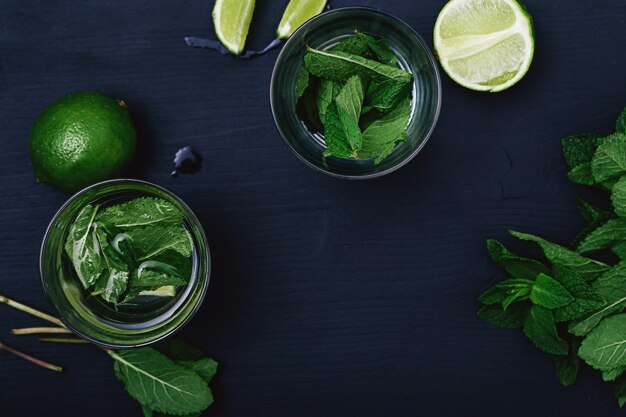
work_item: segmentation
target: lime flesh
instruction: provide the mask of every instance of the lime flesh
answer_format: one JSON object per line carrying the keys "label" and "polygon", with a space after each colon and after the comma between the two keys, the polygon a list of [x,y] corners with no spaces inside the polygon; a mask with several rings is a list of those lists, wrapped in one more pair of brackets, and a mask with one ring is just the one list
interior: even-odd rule
{"label": "lime flesh", "polygon": [[509,88],[520,80],[529,69],[534,53],[534,44],[532,20],[525,8],[516,0],[451,0],[440,12],[434,29],[434,46],[441,65],[451,78],[460,85],[475,90],[497,92]]}
{"label": "lime flesh", "polygon": [[216,35],[222,44],[230,51],[238,55],[244,51],[245,44],[253,14],[255,5],[255,0],[217,0],[213,10],[213,22]]}
{"label": "lime flesh", "polygon": [[289,37],[306,21],[322,12],[326,4],[327,0],[290,0],[287,6],[277,29],[277,34],[280,39],[285,39]]}

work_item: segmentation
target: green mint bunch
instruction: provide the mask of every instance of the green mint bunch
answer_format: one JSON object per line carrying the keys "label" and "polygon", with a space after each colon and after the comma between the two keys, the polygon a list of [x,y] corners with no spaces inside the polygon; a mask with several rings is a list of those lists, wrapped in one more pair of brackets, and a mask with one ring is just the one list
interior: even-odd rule
{"label": "green mint bunch", "polygon": [[393,152],[398,144],[406,140],[406,131],[411,111],[411,90],[413,78],[411,74],[399,68],[396,56],[384,39],[377,39],[364,33],[359,33],[345,39],[329,50],[325,51],[308,48],[304,58],[304,65],[300,68],[296,82],[297,111],[299,116],[310,131],[324,134],[327,149],[324,155],[348,159],[373,159],[374,164],[378,164]]}
{"label": "green mint bunch", "polygon": [[[568,176],[575,183],[597,187],[609,193],[606,210],[585,201],[578,201],[578,208],[587,225],[567,247],[553,243],[539,237],[517,232],[510,232],[514,237],[533,244],[542,255],[536,259],[517,256],[496,240],[487,240],[487,246],[491,259],[508,274],[507,279],[496,284],[481,295],[478,300],[484,305],[478,310],[479,317],[502,328],[521,329],[530,341],[541,350],[554,356],[557,374],[563,385],[572,385],[576,380],[579,368],[585,364],[599,371],[604,381],[612,381],[616,398],[621,407],[626,403],[626,269],[626,108],[618,119],[615,132],[607,136],[584,134],[567,137],[562,141],[564,157],[570,169]],[[617,262],[605,263],[591,257],[602,253],[604,259],[612,253]]]}
{"label": "green mint bunch", "polygon": [[186,285],[191,275],[191,263],[192,243],[191,236],[183,224],[183,214],[173,205],[161,198],[139,198],[103,209],[97,205],[86,205],[79,213],[70,228],[64,247],[65,253],[71,262],[83,288],[111,303],[122,303],[130,301],[142,293],[148,294],[161,287]]}

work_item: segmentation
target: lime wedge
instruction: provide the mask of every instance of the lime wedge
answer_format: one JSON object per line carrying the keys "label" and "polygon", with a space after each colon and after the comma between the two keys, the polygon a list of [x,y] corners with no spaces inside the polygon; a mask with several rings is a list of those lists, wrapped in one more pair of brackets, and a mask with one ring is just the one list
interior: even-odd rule
{"label": "lime wedge", "polygon": [[243,52],[247,35],[252,18],[255,4],[255,0],[216,0],[213,12],[213,21],[216,34],[220,42],[230,51],[236,54],[240,54]]}
{"label": "lime wedge", "polygon": [[507,89],[519,81],[529,69],[534,54],[534,44],[532,19],[522,4],[514,0],[451,0],[444,7],[438,17],[434,31],[434,47],[439,60],[443,68],[454,81],[463,86],[474,90],[496,92]]}
{"label": "lime wedge", "polygon": [[277,34],[280,39],[285,39],[290,37],[292,33],[302,25],[306,21],[322,12],[326,4],[327,0],[290,0],[287,6],[277,29]]}
{"label": "lime wedge", "polygon": [[151,296],[168,297],[174,297],[176,294],[176,290],[174,286],[162,286],[152,290],[145,290],[140,292],[139,295]]}

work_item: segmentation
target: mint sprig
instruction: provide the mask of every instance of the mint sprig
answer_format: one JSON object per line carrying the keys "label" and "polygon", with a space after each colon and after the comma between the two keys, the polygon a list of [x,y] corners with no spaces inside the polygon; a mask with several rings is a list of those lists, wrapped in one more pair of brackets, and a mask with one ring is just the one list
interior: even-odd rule
{"label": "mint sprig", "polygon": [[[555,356],[555,368],[562,385],[574,385],[580,366],[588,365],[600,371],[603,380],[614,384],[614,392],[620,406],[626,404],[626,286],[626,108],[616,123],[616,132],[607,136],[585,134],[569,136],[562,141],[564,158],[570,169],[568,176],[575,183],[593,186],[608,193],[605,210],[580,199],[576,205],[587,224],[569,246],[557,244],[537,236],[511,231],[516,238],[537,245],[544,256],[536,259],[515,255],[494,239],[487,242],[489,253],[494,262],[506,271],[507,277],[483,293],[478,299],[483,305],[478,311],[479,317],[500,327],[520,329],[540,349]],[[621,260],[613,263],[601,262],[591,257],[602,253],[617,256]]]}

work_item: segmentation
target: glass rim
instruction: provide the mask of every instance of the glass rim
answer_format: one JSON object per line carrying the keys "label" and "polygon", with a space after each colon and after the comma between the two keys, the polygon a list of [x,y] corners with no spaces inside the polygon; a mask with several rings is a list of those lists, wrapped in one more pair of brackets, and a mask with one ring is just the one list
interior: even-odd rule
{"label": "glass rim", "polygon": [[[394,172],[410,162],[423,148],[429,140],[437,124],[441,109],[442,97],[442,91],[441,78],[436,60],[434,55],[422,37],[405,21],[390,13],[375,7],[359,6],[349,6],[334,9],[321,13],[309,19],[294,31],[282,48],[275,62],[272,72],[270,84],[270,105],[274,123],[283,141],[297,158],[316,171],[335,178],[351,180],[363,180],[377,178]],[[326,170],[312,163],[302,156],[291,144],[277,121],[276,110],[277,104],[274,99],[274,94],[276,83],[277,70],[284,57],[285,52],[299,33],[304,31],[318,20],[333,14],[344,13],[347,12],[371,12],[394,20],[408,30],[411,35],[419,42],[432,66],[434,76],[436,83],[436,103],[433,120],[421,143],[399,163],[381,171],[362,175],[340,174]]]}
{"label": "glass rim", "polygon": [[[86,187],[71,195],[56,212],[46,228],[40,249],[39,262],[40,279],[46,298],[63,324],[76,335],[98,346],[115,349],[128,349],[152,345],[172,336],[186,326],[195,315],[203,303],[208,289],[211,272],[211,262],[210,249],[205,231],[196,215],[191,209],[180,197],[163,187],[147,181],[129,178],[122,178],[102,181]],[[53,226],[69,205],[82,195],[98,187],[115,184],[125,184],[127,183],[139,184],[155,188],[173,198],[186,210],[190,217],[197,225],[206,250],[206,255],[203,260],[206,264],[206,277],[197,301],[191,310],[178,325],[151,340],[132,344],[118,344],[101,341],[76,329],[72,324],[67,321],[52,298],[47,288],[44,276],[44,252]]]}

